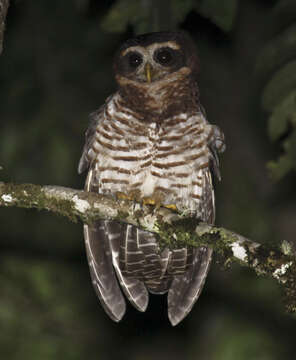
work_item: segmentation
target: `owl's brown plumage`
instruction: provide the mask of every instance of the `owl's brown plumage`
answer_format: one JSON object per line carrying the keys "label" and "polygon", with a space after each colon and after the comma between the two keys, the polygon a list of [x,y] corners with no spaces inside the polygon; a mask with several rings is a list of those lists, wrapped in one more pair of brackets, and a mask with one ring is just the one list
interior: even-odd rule
{"label": "owl's brown plumage", "polygon": [[[114,195],[119,193],[142,198],[148,198],[164,205],[174,205],[181,211],[208,223],[213,223],[215,216],[214,196],[211,171],[220,178],[217,152],[224,150],[224,136],[218,127],[208,123],[199,101],[199,96],[196,78],[199,67],[195,47],[189,37],[182,33],[162,32],[141,35],[124,43],[116,54],[114,63],[115,75],[119,87],[118,91],[107,99],[105,104],[96,112],[91,115],[91,124],[86,133],[86,142],[79,165],[79,173],[88,169],[85,190]],[[168,293],[168,315],[172,324],[176,325],[188,314],[200,294],[211,262],[212,250],[205,247],[200,248],[160,249],[157,241],[153,234],[130,225],[122,224],[112,221],[97,221],[93,226],[85,225],[84,230],[87,255],[93,284],[96,292],[105,310],[113,320],[119,321],[125,313],[125,302],[121,289],[132,304],[140,311],[145,311],[148,304],[149,292],[159,294]]]}

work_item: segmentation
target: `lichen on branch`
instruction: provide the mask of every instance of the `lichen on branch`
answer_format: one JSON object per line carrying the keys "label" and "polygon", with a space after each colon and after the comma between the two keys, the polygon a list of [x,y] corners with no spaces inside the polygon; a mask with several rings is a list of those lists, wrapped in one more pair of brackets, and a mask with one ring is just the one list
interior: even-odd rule
{"label": "lichen on branch", "polygon": [[166,208],[140,204],[136,202],[79,190],[57,186],[43,186],[31,184],[0,183],[0,207],[11,207],[34,208],[40,210],[47,210],[66,217],[72,221],[80,220],[85,223],[91,223],[100,219],[108,219],[132,224],[142,229],[156,233],[159,239],[160,247],[208,246],[213,248],[225,265],[235,262],[250,267],[259,275],[270,276],[277,280],[285,290],[286,296],[286,305],[289,312],[296,312],[296,258],[289,243],[284,242],[278,247],[260,244],[224,228],[201,223],[196,219],[188,217]]}

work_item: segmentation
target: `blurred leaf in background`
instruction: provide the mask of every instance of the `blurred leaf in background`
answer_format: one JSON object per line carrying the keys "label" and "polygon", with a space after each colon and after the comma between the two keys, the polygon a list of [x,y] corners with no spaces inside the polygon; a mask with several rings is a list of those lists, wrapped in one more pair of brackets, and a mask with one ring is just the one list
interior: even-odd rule
{"label": "blurred leaf in background", "polygon": [[276,161],[268,161],[268,168],[274,180],[280,180],[292,170],[296,171],[296,6],[295,1],[287,0],[277,2],[270,16],[275,24],[273,32],[275,36],[269,40],[268,44],[264,46],[256,65],[256,72],[260,80],[263,84],[262,105],[263,109],[270,113],[268,131],[271,141],[280,143],[280,149],[281,153]]}
{"label": "blurred leaf in background", "polygon": [[204,16],[208,18],[222,30],[226,32],[231,30],[233,26],[236,15],[237,9],[237,0],[228,0],[224,1],[214,0],[202,0],[198,1],[194,1],[195,4],[194,9]]}
{"label": "blurred leaf in background", "polygon": [[117,0],[106,15],[102,22],[102,28],[107,31],[114,32],[123,32],[128,25],[132,26],[136,34],[154,31],[158,31],[172,29],[176,29],[180,23],[182,23],[190,11],[196,11],[210,20],[224,31],[228,31],[232,28],[236,13],[237,5],[237,0],[227,0],[223,1],[215,0],[165,0],[161,1],[157,0],[144,0],[140,1],[134,0]]}

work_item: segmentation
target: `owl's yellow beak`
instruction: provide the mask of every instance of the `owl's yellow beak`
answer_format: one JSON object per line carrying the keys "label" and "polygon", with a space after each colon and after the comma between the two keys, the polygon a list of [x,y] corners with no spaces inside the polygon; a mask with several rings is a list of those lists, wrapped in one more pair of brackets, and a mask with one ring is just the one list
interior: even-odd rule
{"label": "owl's yellow beak", "polygon": [[145,67],[144,67],[146,78],[148,83],[150,83],[152,79],[152,65],[151,67],[150,63],[146,63]]}

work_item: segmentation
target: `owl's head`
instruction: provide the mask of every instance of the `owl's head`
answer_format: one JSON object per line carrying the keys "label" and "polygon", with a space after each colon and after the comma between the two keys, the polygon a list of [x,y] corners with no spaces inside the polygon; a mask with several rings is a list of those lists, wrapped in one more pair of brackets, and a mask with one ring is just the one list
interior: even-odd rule
{"label": "owl's head", "polygon": [[153,83],[167,78],[176,73],[184,73],[192,75],[194,78],[197,74],[199,69],[199,64],[195,46],[189,36],[182,32],[157,32],[137,36],[127,41],[121,46],[115,57],[114,68],[117,79],[126,79],[140,83]]}

